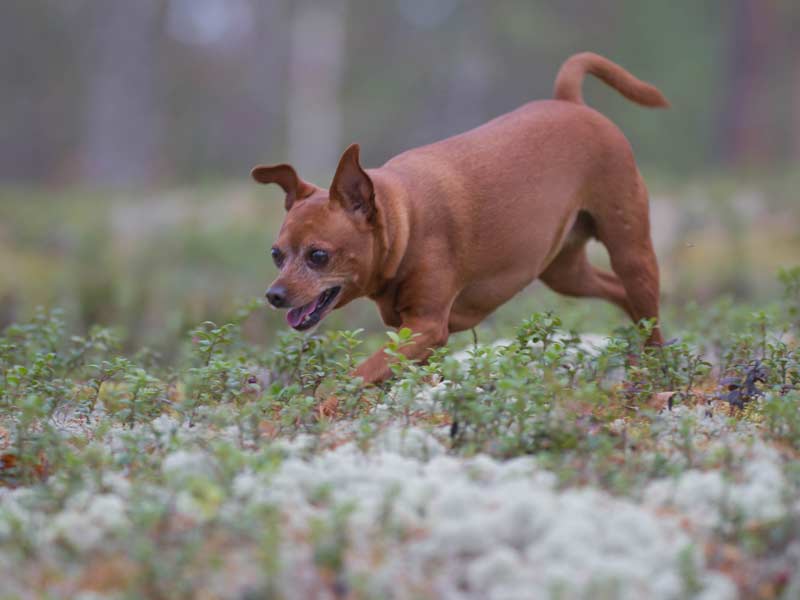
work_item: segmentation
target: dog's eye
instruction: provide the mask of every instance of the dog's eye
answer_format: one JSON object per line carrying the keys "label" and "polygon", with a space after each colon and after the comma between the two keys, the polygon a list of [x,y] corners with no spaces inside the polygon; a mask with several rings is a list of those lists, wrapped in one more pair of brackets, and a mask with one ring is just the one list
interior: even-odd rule
{"label": "dog's eye", "polygon": [[271,255],[276,266],[280,268],[282,266],[284,259],[284,254],[276,247],[271,248]]}
{"label": "dog's eye", "polygon": [[311,266],[317,268],[324,267],[328,263],[329,259],[329,255],[326,251],[318,249],[312,249],[308,255],[308,261]]}

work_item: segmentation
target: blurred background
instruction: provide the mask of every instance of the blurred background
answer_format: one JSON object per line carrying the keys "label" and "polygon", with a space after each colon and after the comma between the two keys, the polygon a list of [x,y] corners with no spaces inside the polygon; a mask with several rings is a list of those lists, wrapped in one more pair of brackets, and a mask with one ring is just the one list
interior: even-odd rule
{"label": "blurred background", "polygon": [[[709,302],[725,294],[757,303],[774,293],[777,268],[800,262],[800,213],[796,191],[800,179],[800,4],[794,0],[678,0],[658,3],[629,0],[493,0],[137,0],[15,0],[0,7],[0,325],[28,316],[36,306],[61,307],[78,330],[99,322],[122,327],[132,347],[147,341],[169,353],[173,339],[199,320],[225,318],[240,304],[261,295],[275,273],[266,251],[282,216],[280,192],[249,183],[248,172],[255,163],[292,161],[304,178],[327,186],[341,151],[351,142],[361,142],[364,166],[376,167],[399,151],[466,130],[532,99],[549,97],[558,67],[569,54],[584,50],[598,51],[659,87],[673,104],[669,112],[640,109],[596,81],[586,80],[586,101],[612,118],[630,138],[653,197],[653,232],[662,265],[666,303]],[[533,307],[583,307],[588,304],[555,300],[535,287],[486,325],[492,328]],[[365,300],[332,319],[335,325],[381,329],[374,307]],[[267,343],[282,326],[280,317],[263,310],[254,319],[248,335]],[[590,303],[591,309],[573,308],[587,318],[598,312],[616,322],[617,314]]]}

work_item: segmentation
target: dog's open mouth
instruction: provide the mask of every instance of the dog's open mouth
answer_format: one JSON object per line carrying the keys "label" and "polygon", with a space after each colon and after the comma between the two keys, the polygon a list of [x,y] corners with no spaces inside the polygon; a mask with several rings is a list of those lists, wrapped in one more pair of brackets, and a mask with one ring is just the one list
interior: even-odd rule
{"label": "dog's open mouth", "polygon": [[310,303],[304,305],[290,310],[287,314],[287,321],[292,328],[299,331],[307,330],[319,323],[334,305],[334,300],[338,297],[341,287],[336,286],[326,290]]}

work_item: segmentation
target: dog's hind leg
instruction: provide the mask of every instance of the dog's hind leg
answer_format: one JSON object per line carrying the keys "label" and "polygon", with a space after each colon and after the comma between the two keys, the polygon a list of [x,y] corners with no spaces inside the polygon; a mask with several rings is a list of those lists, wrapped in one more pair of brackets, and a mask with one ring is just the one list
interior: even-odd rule
{"label": "dog's hind leg", "polygon": [[629,314],[636,323],[644,319],[653,319],[657,323],[647,343],[662,344],[662,339],[659,323],[659,269],[650,234],[648,195],[644,184],[639,177],[628,198],[614,198],[608,207],[612,210],[594,216],[597,237],[607,248],[613,270],[624,287],[629,305]]}
{"label": "dog's hind leg", "polygon": [[569,241],[543,273],[540,275],[540,279],[553,290],[561,294],[577,297],[591,297],[604,299],[615,304],[624,310],[629,316],[634,317],[631,306],[625,288],[619,278],[615,275],[599,269],[590,264],[586,252],[585,239],[573,240]]}

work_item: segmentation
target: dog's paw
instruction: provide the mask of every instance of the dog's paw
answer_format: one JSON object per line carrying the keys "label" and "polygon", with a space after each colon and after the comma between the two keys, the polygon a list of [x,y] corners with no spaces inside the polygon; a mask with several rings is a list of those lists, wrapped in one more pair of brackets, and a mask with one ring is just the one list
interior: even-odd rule
{"label": "dog's paw", "polygon": [[339,410],[339,401],[336,396],[330,395],[321,401],[318,405],[317,409],[318,417],[321,419],[332,419],[337,417]]}

